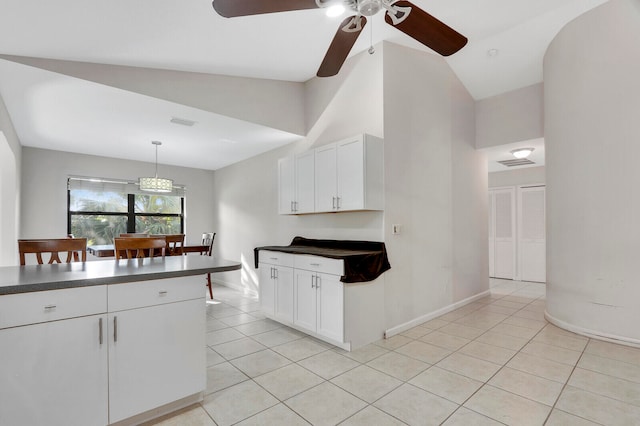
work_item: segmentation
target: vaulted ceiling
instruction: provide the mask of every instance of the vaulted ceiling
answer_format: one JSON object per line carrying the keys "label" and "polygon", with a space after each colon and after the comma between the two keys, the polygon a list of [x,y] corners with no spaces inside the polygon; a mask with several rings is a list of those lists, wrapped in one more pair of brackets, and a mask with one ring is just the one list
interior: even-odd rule
{"label": "vaulted ceiling", "polygon": [[[172,70],[299,82],[313,78],[342,17],[330,18],[318,9],[228,19],[216,15],[209,0],[112,0],[108,1],[66,0],[39,2],[20,0],[3,0],[0,18],[0,54]],[[153,161],[151,140],[164,140],[168,156],[159,160],[164,163],[209,169],[215,169],[294,140],[301,135],[250,122],[232,119],[188,106],[113,88],[0,59],[0,92],[23,145],[100,155],[128,151],[135,159]],[[446,60],[472,96],[478,100],[537,83],[542,80],[542,59],[548,44],[568,21],[607,0],[412,0],[420,7],[468,37],[469,44]],[[383,22],[383,13],[373,16],[351,52],[357,54],[384,40],[432,53],[429,49]],[[186,128],[167,123],[173,115],[199,122],[197,126]],[[210,153],[217,161],[202,162],[203,152]],[[104,149],[104,140],[113,141],[109,149]],[[172,142],[180,148],[171,150]]]}

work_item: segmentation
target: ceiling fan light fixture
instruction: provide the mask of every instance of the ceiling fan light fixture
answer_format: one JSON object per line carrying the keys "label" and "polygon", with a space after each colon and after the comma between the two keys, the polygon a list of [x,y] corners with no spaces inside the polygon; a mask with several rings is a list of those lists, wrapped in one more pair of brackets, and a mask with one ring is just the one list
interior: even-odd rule
{"label": "ceiling fan light fixture", "polygon": [[346,10],[344,4],[340,3],[336,3],[336,4],[331,5],[326,8],[326,16],[329,17],[337,17],[343,14]]}
{"label": "ceiling fan light fixture", "polygon": [[162,143],[158,141],[152,141],[152,143],[156,148],[155,175],[154,177],[143,177],[139,178],[139,186],[140,190],[149,192],[166,193],[173,191],[173,180],[164,178],[159,178],[157,173],[158,165],[157,155],[158,147]]}
{"label": "ceiling fan light fixture", "polygon": [[517,148],[519,149],[512,150],[511,153],[514,157],[518,159],[527,158],[534,150],[534,148]]}

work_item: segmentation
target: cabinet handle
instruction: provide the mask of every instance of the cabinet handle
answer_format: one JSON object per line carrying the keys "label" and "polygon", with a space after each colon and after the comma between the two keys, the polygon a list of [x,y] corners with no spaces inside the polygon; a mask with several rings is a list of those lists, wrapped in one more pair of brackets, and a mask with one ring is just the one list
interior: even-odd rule
{"label": "cabinet handle", "polygon": [[274,269],[272,266],[270,269],[270,278],[273,279],[274,277]]}
{"label": "cabinet handle", "polygon": [[102,345],[103,343],[103,320],[101,317],[99,320],[99,344]]}
{"label": "cabinet handle", "polygon": [[292,212],[296,211],[294,209],[294,203],[292,200],[290,203],[290,211]]}
{"label": "cabinet handle", "polygon": [[117,316],[114,316],[114,342],[117,342]]}
{"label": "cabinet handle", "polygon": [[336,197],[337,201],[337,209],[340,209],[341,207],[341,197]]}
{"label": "cabinet handle", "polygon": [[44,310],[46,311],[50,311],[55,309],[57,306],[54,304],[50,305],[48,305],[44,306]]}
{"label": "cabinet handle", "polygon": [[274,279],[277,279],[278,277],[278,272],[277,268],[272,269],[274,270]]}
{"label": "cabinet handle", "polygon": [[321,282],[320,276],[316,276],[316,289],[319,289],[320,287],[320,280]]}
{"label": "cabinet handle", "polygon": [[318,263],[310,263],[310,266],[320,266],[320,264]]}
{"label": "cabinet handle", "polygon": [[314,280],[315,276],[311,276],[311,288],[315,288],[315,285]]}
{"label": "cabinet handle", "polygon": [[278,258],[276,257],[271,257],[268,259],[274,260],[278,260]]}
{"label": "cabinet handle", "polygon": [[164,290],[163,291],[159,291],[159,293],[158,293],[160,297],[165,296],[166,296],[168,292]]}
{"label": "cabinet handle", "polygon": [[336,197],[332,197],[332,208],[335,209],[336,207]]}

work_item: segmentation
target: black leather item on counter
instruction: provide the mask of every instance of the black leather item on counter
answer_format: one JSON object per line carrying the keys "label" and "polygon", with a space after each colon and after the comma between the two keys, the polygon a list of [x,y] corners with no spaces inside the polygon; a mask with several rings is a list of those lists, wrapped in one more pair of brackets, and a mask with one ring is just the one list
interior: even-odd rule
{"label": "black leather item on counter", "polygon": [[348,283],[364,282],[374,280],[383,273],[391,268],[388,259],[384,242],[341,240],[328,240],[308,239],[297,235],[288,246],[271,246],[255,247],[254,252],[255,267],[258,268],[259,250],[266,250],[283,252],[287,253],[312,255],[344,260],[345,275],[341,277],[341,282]]}

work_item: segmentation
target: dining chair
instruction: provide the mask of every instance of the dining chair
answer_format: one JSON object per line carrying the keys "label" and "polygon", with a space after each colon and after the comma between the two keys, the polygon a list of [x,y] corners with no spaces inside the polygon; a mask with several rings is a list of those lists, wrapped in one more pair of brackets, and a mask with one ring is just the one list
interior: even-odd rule
{"label": "dining chair", "polygon": [[157,235],[160,236],[164,236],[166,240],[166,252],[167,256],[173,256],[184,255],[183,251],[185,236],[185,234],[169,234],[165,235]]}
{"label": "dining chair", "polygon": [[20,261],[20,265],[26,265],[26,254],[35,254],[36,258],[38,264],[43,264],[43,254],[50,254],[47,264],[59,263],[63,263],[58,254],[62,252],[67,252],[66,263],[82,261],[86,263],[86,256],[87,238],[62,238],[60,239],[19,239],[18,242]]}
{"label": "dining chair", "polygon": [[[207,246],[208,248],[207,252],[201,252],[201,254],[205,254],[212,257],[212,250],[213,244],[216,234],[215,232],[211,233],[202,233],[202,246]],[[206,281],[210,296],[213,301],[212,285],[211,278],[211,273],[207,273]]]}
{"label": "dining chair", "polygon": [[130,238],[126,237],[124,238],[114,238],[114,249],[116,260],[118,260],[122,257],[128,259],[149,257],[150,258],[154,258],[156,250],[160,250],[162,258],[165,258],[166,242],[165,237],[142,237]]}

